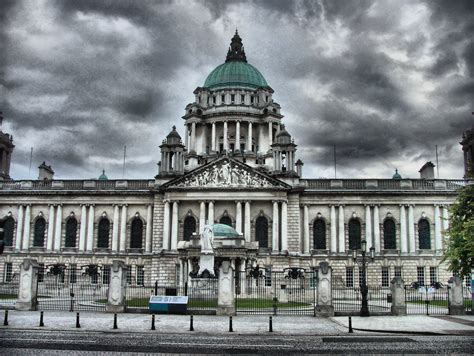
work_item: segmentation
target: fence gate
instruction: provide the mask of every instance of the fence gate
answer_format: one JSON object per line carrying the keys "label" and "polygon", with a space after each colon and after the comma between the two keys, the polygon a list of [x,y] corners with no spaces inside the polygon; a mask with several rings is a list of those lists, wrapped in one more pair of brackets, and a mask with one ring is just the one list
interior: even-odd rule
{"label": "fence gate", "polygon": [[316,272],[297,268],[288,268],[281,272],[265,272],[257,266],[245,272],[236,272],[236,296],[235,301],[237,314],[262,314],[285,315],[314,315],[315,311],[316,295]]}
{"label": "fence gate", "polygon": [[435,283],[430,286],[422,286],[415,282],[409,286],[405,286],[405,297],[407,314],[415,314],[438,315],[449,314],[448,303],[449,303],[448,294],[448,287],[443,285],[440,283]]}
{"label": "fence gate", "polygon": [[98,311],[104,311],[107,301],[107,293],[109,282],[109,274],[104,271],[99,267],[95,265],[84,266],[80,268],[67,268],[63,265],[59,264],[45,267],[45,271],[40,271],[38,278],[38,310]]}

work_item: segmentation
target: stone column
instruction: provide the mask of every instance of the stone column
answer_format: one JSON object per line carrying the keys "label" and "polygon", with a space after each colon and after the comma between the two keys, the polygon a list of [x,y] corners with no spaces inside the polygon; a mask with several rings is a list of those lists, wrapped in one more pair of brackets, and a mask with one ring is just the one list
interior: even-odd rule
{"label": "stone column", "polygon": [[333,254],[337,253],[337,232],[336,217],[335,206],[331,204],[330,209],[330,235],[331,233],[330,242],[330,252]]}
{"label": "stone column", "polygon": [[404,280],[400,277],[396,277],[392,279],[391,284],[392,303],[391,310],[392,315],[399,316],[406,315],[405,288]]}
{"label": "stone column", "polygon": [[90,205],[89,210],[88,218],[87,235],[87,243],[86,250],[88,251],[92,251],[93,247],[93,243],[94,225],[94,205]]}
{"label": "stone column", "polygon": [[80,233],[79,240],[79,251],[85,251],[86,239],[87,217],[87,208],[85,204],[82,204],[81,211]]}
{"label": "stone column", "polygon": [[241,295],[245,295],[246,293],[246,261],[243,259],[241,259],[240,268],[240,293]]}
{"label": "stone column", "polygon": [[442,220],[442,224],[444,232],[446,232],[449,228],[449,207],[446,205],[444,205],[443,208]]}
{"label": "stone column", "polygon": [[235,150],[240,151],[240,121],[236,121],[236,131]]}
{"label": "stone column", "polygon": [[372,231],[371,210],[369,205],[365,205],[365,223],[366,231],[365,237],[367,244],[367,250],[368,252],[373,245],[372,242]]}
{"label": "stone column", "polygon": [[304,204],[306,205],[303,205],[303,225],[304,223],[303,229],[304,233],[303,244],[303,253],[308,254],[309,254],[310,248],[309,226],[309,218],[308,205]]}
{"label": "stone column", "polygon": [[279,250],[279,212],[278,201],[273,201],[273,211],[272,238],[272,251],[274,252],[278,252]]}
{"label": "stone column", "polygon": [[36,260],[32,259],[24,259],[20,267],[20,274],[19,289],[18,298],[15,304],[15,309],[24,311],[29,310],[36,310],[37,302],[37,290],[38,282],[37,284],[38,272],[39,266]]}
{"label": "stone column", "polygon": [[23,205],[19,205],[18,208],[18,216],[17,227],[15,245],[15,249],[20,251],[21,247],[23,230],[24,219],[24,215]]}
{"label": "stone column", "polygon": [[199,233],[201,234],[204,230],[205,223],[206,209],[206,203],[203,201],[201,201],[200,204],[200,208],[199,227]]}
{"label": "stone column", "polygon": [[119,248],[119,226],[120,228],[119,221],[119,206],[116,204],[114,204],[113,224],[112,239],[112,251],[114,252],[118,252]]}
{"label": "stone column", "polygon": [[56,212],[55,234],[54,241],[54,250],[56,251],[60,251],[61,247],[62,227],[62,206],[60,203],[57,207]]}
{"label": "stone column", "polygon": [[373,225],[374,233],[374,246],[376,254],[381,252],[380,230],[380,222],[379,209],[378,205],[375,205],[374,208],[373,212],[374,216],[374,227]]}
{"label": "stone column", "polygon": [[224,151],[228,151],[228,126],[227,121],[224,121],[223,130],[223,141]]}
{"label": "stone column", "polygon": [[339,253],[345,253],[345,233],[344,214],[344,209],[343,205],[339,205],[339,213],[338,230],[339,236],[338,234],[339,239],[338,244],[339,242]]}
{"label": "stone column", "polygon": [[247,151],[250,152],[252,151],[252,122],[249,122],[248,125],[247,142]]}
{"label": "stone column", "polygon": [[119,248],[121,252],[125,252],[126,248],[126,237],[127,217],[127,205],[123,205],[121,209],[121,214],[120,233],[120,244]]}
{"label": "stone column", "polygon": [[168,200],[164,200],[164,214],[163,231],[162,244],[162,248],[165,250],[169,250],[169,246],[170,230],[169,231],[170,223],[170,204]]}
{"label": "stone column", "polygon": [[211,145],[211,149],[214,153],[216,150],[216,124],[214,121],[212,124],[212,130]]}
{"label": "stone column", "polygon": [[209,201],[208,206],[208,220],[210,225],[213,225],[214,223],[214,201]]}
{"label": "stone column", "polygon": [[178,285],[179,287],[183,287],[184,283],[184,266],[183,259],[180,258],[179,261],[179,272]]}
{"label": "stone column", "polygon": [[287,206],[287,202],[283,200],[282,204],[281,217],[281,250],[284,251],[288,251],[288,222],[287,224],[288,219]]}
{"label": "stone column", "polygon": [[185,144],[186,150],[190,151],[189,150],[188,142],[189,140],[189,129],[187,124],[185,124]]}
{"label": "stone column", "polygon": [[22,248],[23,250],[27,250],[29,248],[30,238],[31,218],[31,206],[27,204],[25,212],[25,217],[24,232],[22,242]]}
{"label": "stone column", "polygon": [[327,262],[320,262],[318,272],[317,295],[316,316],[327,317],[334,316],[334,307],[332,301],[332,269]]}
{"label": "stone column", "polygon": [[217,315],[235,315],[234,287],[235,287],[233,270],[230,261],[222,261],[221,265],[219,269],[218,286],[218,304],[216,312]]}
{"label": "stone column", "polygon": [[49,214],[48,221],[47,241],[47,251],[51,251],[53,248],[53,242],[54,234],[53,236],[54,228],[54,223],[55,209],[53,204],[50,204]]}
{"label": "stone column", "polygon": [[250,242],[251,240],[251,227],[250,208],[250,201],[246,201],[245,204],[245,213],[244,230],[245,240],[246,242]]}
{"label": "stone column", "polygon": [[191,142],[190,147],[191,145],[191,150],[192,152],[196,152],[196,123],[194,122],[192,123],[191,134]]}
{"label": "stone column", "polygon": [[176,250],[177,248],[178,234],[178,202],[174,200],[173,205],[172,216],[171,237],[171,250]]}
{"label": "stone column", "polygon": [[148,205],[147,208],[147,219],[145,237],[145,251],[149,253],[150,252],[152,251],[152,232],[153,222],[152,205]]}
{"label": "stone column", "polygon": [[409,204],[408,209],[408,234],[409,252],[411,253],[415,253],[416,251],[415,227],[414,220],[414,206]]}
{"label": "stone column", "polygon": [[236,230],[238,233],[242,233],[242,205],[240,201],[237,201],[236,204]]}
{"label": "stone column", "polygon": [[449,303],[448,307],[449,311],[449,315],[461,315],[465,314],[463,292],[462,279],[457,276],[453,276],[448,280],[449,286],[448,290],[449,296],[448,301]]}
{"label": "stone column", "polygon": [[268,141],[269,149],[270,149],[273,142],[272,139],[272,125],[273,125],[271,121],[269,121],[268,124]]}
{"label": "stone column", "polygon": [[442,248],[441,224],[440,215],[440,210],[439,205],[435,205],[434,209],[434,213],[435,233],[435,250],[439,252]]}
{"label": "stone column", "polygon": [[106,306],[106,312],[120,313],[124,312],[126,307],[125,294],[126,283],[127,277],[127,270],[126,266],[124,262],[118,260],[114,260],[111,267],[110,272],[110,282],[108,290],[108,298]]}
{"label": "stone column", "polygon": [[405,207],[404,205],[400,205],[400,245],[401,253],[407,253],[407,237],[406,218]]}

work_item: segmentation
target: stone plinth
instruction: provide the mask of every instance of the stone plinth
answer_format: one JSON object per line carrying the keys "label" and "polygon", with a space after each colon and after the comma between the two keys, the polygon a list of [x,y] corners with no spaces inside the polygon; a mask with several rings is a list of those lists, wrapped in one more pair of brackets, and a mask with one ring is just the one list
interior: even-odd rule
{"label": "stone plinth", "polygon": [[201,253],[199,264],[199,268],[198,277],[209,278],[209,277],[213,277],[215,276],[214,269],[214,253]]}
{"label": "stone plinth", "polygon": [[332,301],[332,269],[327,262],[321,262],[319,265],[318,274],[317,295],[316,314],[317,316],[326,317],[334,316],[334,307]]}
{"label": "stone plinth", "polygon": [[463,297],[463,293],[462,280],[457,276],[453,276],[448,280],[449,287],[448,291],[449,297],[449,305],[448,307],[450,315],[461,315],[465,314],[464,302]]}
{"label": "stone plinth", "polygon": [[110,282],[108,292],[108,299],[106,307],[106,312],[120,313],[125,311],[126,302],[125,299],[125,292],[127,275],[127,271],[125,263],[121,261],[114,260],[110,272]]}
{"label": "stone plinth", "polygon": [[223,261],[221,265],[219,270],[218,289],[218,306],[216,311],[217,315],[235,315],[234,285],[234,276],[233,269],[230,261]]}
{"label": "stone plinth", "polygon": [[396,277],[392,279],[391,284],[392,303],[391,310],[392,315],[400,316],[402,315],[406,315],[405,287],[405,283],[401,277]]}
{"label": "stone plinth", "polygon": [[39,266],[36,260],[30,259],[25,259],[20,266],[20,274],[19,291],[18,298],[15,305],[15,309],[24,311],[29,310],[36,310],[37,304],[37,284],[38,272]]}

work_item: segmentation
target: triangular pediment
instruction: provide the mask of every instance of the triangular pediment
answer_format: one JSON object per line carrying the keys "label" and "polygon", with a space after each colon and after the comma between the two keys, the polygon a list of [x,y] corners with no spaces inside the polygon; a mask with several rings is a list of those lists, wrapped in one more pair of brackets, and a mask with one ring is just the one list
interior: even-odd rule
{"label": "triangular pediment", "polygon": [[160,188],[165,189],[191,189],[195,188],[202,189],[279,189],[287,190],[292,188],[289,185],[234,159],[225,156],[211,162],[165,184]]}

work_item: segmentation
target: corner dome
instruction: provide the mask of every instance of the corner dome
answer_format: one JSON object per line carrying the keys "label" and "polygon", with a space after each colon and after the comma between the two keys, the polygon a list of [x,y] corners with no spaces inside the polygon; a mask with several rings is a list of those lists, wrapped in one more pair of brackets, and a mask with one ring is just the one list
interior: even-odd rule
{"label": "corner dome", "polygon": [[240,236],[238,232],[230,226],[229,226],[225,224],[214,224],[213,226],[212,224],[213,233],[215,237],[220,237],[224,238],[231,237],[231,238]]}
{"label": "corner dome", "polygon": [[395,169],[395,173],[392,177],[392,179],[397,180],[398,180],[402,179],[402,176],[398,173],[398,169]]}
{"label": "corner dome", "polygon": [[103,170],[102,173],[98,178],[98,180],[108,180],[108,178],[106,174],[105,175],[105,170]]}

